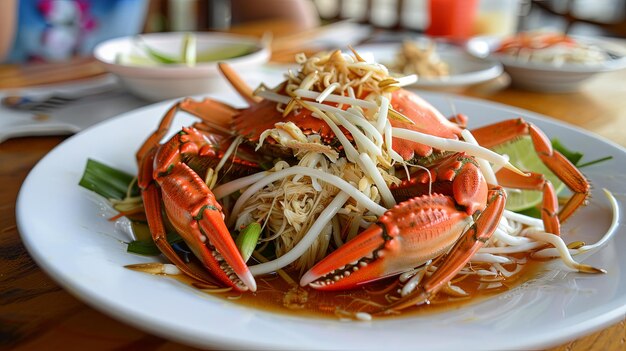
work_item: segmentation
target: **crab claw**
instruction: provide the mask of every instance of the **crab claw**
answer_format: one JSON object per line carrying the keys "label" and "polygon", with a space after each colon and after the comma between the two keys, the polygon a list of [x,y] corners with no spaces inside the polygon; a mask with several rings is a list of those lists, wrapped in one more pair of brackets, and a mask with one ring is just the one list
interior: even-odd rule
{"label": "crab claw", "polygon": [[307,285],[320,290],[341,290],[355,288],[362,284],[401,273],[418,266],[448,251],[471,222],[471,217],[464,211],[456,209],[453,198],[438,194],[434,194],[414,198],[403,202],[388,211],[374,224],[321,261],[304,274],[300,282],[301,287]]}
{"label": "crab claw", "polygon": [[[232,282],[238,290],[245,290],[256,291],[256,283],[254,278],[248,268],[234,242],[224,221],[221,210],[216,206],[206,205],[200,211],[197,217],[200,232],[206,235],[207,240],[198,247],[203,249],[202,257],[205,265],[207,265],[214,276],[223,281]],[[206,254],[210,252],[210,256]]]}
{"label": "crab claw", "polygon": [[[226,226],[221,208],[214,195],[203,180],[186,163],[182,162],[182,154],[205,156],[207,152],[206,141],[200,132],[192,128],[184,128],[166,143],[157,148],[152,149],[143,157],[138,178],[138,184],[141,189],[148,222],[153,239],[163,254],[186,274],[201,281],[216,280],[239,291],[256,290],[256,283],[233,240]],[[206,279],[204,274],[199,274],[179,258],[167,241],[163,215],[163,209],[174,228],[194,254],[210,273],[211,278]]]}
{"label": "crab claw", "polygon": [[167,214],[172,224],[193,252],[209,270],[214,277],[238,290],[256,290],[256,284],[254,279],[238,250],[226,226],[221,209],[214,196],[195,172],[193,172],[185,163],[178,163],[169,170],[168,176],[159,178],[159,185],[161,186],[163,203]]}

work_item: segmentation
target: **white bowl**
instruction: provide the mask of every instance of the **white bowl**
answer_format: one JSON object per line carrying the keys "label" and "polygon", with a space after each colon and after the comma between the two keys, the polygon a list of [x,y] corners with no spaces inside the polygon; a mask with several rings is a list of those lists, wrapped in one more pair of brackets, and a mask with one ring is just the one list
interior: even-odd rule
{"label": "white bowl", "polygon": [[[225,87],[226,83],[224,79],[219,73],[216,62],[197,63],[194,67],[181,64],[138,65],[128,64],[121,64],[117,62],[118,55],[128,55],[136,51],[135,42],[136,36],[111,39],[96,46],[94,53],[95,58],[101,62],[109,72],[115,74],[129,91],[135,95],[151,101],[156,101],[215,92]],[[251,53],[230,59],[224,60],[239,71],[256,67],[264,63],[269,59],[270,51],[256,38],[220,33],[194,33],[197,44],[197,52],[207,52],[214,48],[219,48],[231,44],[249,44],[253,49]],[[169,32],[171,33],[153,33],[138,36],[151,48],[168,55],[179,55],[185,33]]]}
{"label": "white bowl", "polygon": [[511,78],[514,86],[534,91],[557,93],[571,92],[579,89],[582,83],[597,74],[626,68],[626,55],[623,49],[603,40],[589,37],[576,37],[577,40],[594,45],[604,50],[609,54],[607,59],[598,63],[588,64],[566,63],[558,66],[548,63],[530,62],[522,61],[510,55],[493,53],[500,44],[501,37],[476,37],[467,42],[467,50],[472,54],[479,57],[487,57],[500,61]]}

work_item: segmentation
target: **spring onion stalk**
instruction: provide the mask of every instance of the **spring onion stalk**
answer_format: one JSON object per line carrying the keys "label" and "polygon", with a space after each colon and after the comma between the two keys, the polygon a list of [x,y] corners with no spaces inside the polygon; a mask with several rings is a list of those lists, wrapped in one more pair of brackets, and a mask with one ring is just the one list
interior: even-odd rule
{"label": "spring onion stalk", "polygon": [[236,239],[235,243],[245,263],[248,261],[255,249],[258,242],[259,237],[261,233],[262,229],[261,225],[257,222],[252,222],[241,231],[238,235]]}
{"label": "spring onion stalk", "polygon": [[350,197],[348,193],[340,191],[331,202],[320,214],[315,222],[301,240],[288,252],[284,255],[274,260],[249,267],[251,273],[255,276],[261,275],[273,272],[286,266],[293,262],[305,253],[314,242],[322,231],[331,220]]}
{"label": "spring onion stalk", "polygon": [[[88,159],[83,175],[79,183],[79,185],[100,195],[108,199],[123,200],[127,195],[128,189],[134,178],[132,175],[117,169],[111,167],[92,159]],[[133,196],[138,195],[140,191],[137,189],[132,192]]]}
{"label": "spring onion stalk", "polygon": [[272,173],[271,173],[251,186],[241,194],[234,206],[229,219],[229,227],[233,224],[246,201],[254,194],[267,185],[277,180],[298,174],[303,174],[310,177],[314,177],[333,185],[345,192],[377,216],[380,216],[385,213],[387,209],[373,201],[362,193],[351,184],[337,176],[318,170],[300,166],[294,166]]}

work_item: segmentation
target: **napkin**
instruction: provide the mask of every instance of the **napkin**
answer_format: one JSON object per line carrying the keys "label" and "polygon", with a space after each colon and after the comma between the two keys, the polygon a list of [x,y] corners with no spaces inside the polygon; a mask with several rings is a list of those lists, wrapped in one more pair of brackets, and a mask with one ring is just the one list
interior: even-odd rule
{"label": "napkin", "polygon": [[96,89],[103,92],[98,94],[82,97],[46,112],[39,112],[19,111],[0,105],[0,142],[16,137],[43,135],[63,135],[72,134],[112,117],[148,104],[148,102],[133,96],[126,92],[114,76],[110,75],[105,75],[100,77],[76,82],[13,90],[0,91],[0,98],[10,95],[30,96],[34,97],[51,95],[56,94],[73,95]]}

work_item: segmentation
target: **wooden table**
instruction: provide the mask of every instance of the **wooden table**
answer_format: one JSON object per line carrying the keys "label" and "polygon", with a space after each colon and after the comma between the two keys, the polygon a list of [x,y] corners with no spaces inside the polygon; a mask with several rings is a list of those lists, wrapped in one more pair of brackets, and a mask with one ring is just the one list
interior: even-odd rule
{"label": "wooden table", "polygon": [[[112,319],[79,301],[53,281],[33,262],[21,242],[15,220],[15,203],[20,186],[31,168],[48,152],[65,139],[64,137],[26,137],[3,142],[0,146],[0,287],[0,348],[6,347],[18,350],[46,349],[135,350],[186,350],[191,348],[146,333]],[[550,116],[592,131],[621,145],[626,147],[626,83],[626,69],[616,73],[605,74],[586,84],[580,92],[568,94],[542,94],[501,87],[497,81],[473,87],[460,94],[512,105]],[[613,326],[553,349],[573,351],[593,350],[622,350],[626,348],[626,326],[624,320]],[[14,66],[0,66],[0,77],[7,75],[19,78],[13,84],[20,85],[19,79],[22,75],[27,82],[28,76],[22,68]]]}

